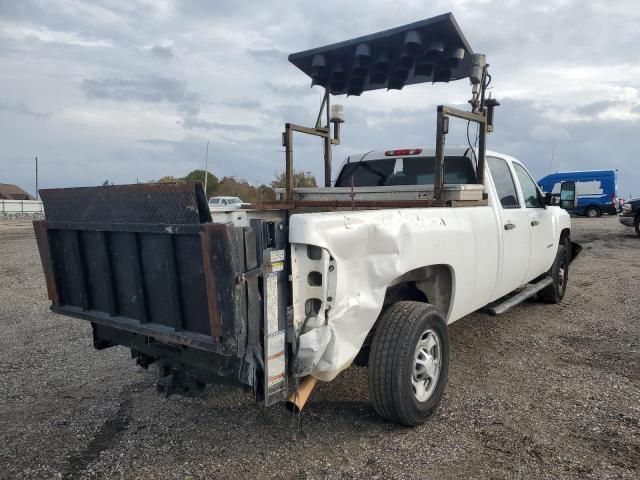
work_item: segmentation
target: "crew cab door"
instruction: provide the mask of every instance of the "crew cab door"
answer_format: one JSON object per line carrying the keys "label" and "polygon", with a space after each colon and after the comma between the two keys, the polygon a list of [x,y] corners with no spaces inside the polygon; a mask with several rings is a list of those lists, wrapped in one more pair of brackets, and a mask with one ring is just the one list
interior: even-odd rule
{"label": "crew cab door", "polygon": [[525,168],[518,162],[513,161],[512,165],[517,177],[528,216],[531,235],[531,251],[526,281],[530,281],[549,270],[555,258],[557,248],[553,225],[553,220],[551,212],[545,208],[542,196],[535,182]]}
{"label": "crew cab door", "polygon": [[522,207],[518,199],[518,194],[512,171],[507,161],[497,157],[488,157],[487,161],[499,203],[498,207],[502,237],[502,249],[501,264],[499,270],[500,274],[493,297],[498,298],[521,286],[525,281],[529,265],[530,249],[531,244],[529,215],[526,209]]}

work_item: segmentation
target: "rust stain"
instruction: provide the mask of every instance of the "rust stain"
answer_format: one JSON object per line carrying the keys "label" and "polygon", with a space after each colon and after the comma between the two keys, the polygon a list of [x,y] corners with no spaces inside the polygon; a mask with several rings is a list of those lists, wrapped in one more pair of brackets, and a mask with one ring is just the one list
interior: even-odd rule
{"label": "rust stain", "polygon": [[36,220],[32,222],[39,252],[44,273],[49,300],[51,300],[53,304],[59,304],[59,296],[56,284],[49,244],[48,233],[46,226],[46,222],[43,220]]}
{"label": "rust stain", "polygon": [[216,224],[205,224],[201,234],[201,242],[203,261],[203,265],[206,287],[209,318],[211,333],[212,337],[216,338],[221,336],[221,325],[217,301],[217,291],[215,283],[215,276],[213,270],[213,259],[211,255],[211,245],[212,241],[211,232],[215,227]]}

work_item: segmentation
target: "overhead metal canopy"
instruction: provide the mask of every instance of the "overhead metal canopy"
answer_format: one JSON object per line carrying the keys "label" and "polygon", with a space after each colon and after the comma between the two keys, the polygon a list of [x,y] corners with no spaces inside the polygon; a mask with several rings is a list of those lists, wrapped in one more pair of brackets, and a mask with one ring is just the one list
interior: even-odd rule
{"label": "overhead metal canopy", "polygon": [[426,82],[447,82],[469,77],[473,61],[473,52],[451,13],[448,13],[403,26],[325,46],[289,55],[289,60],[312,79],[312,85],[321,85],[334,95],[359,95],[364,91],[379,89],[402,89],[405,85]]}

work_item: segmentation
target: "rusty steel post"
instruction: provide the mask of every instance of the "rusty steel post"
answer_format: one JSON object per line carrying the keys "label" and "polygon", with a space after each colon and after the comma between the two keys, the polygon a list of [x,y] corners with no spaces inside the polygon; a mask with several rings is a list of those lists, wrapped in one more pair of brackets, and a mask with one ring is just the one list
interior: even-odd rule
{"label": "rusty steel post", "polygon": [[292,147],[293,133],[290,123],[285,123],[285,131],[283,135],[283,141],[285,149],[285,158],[286,162],[285,169],[285,201],[293,201],[293,183],[294,179],[293,164],[293,154]]}
{"label": "rusty steel post", "polygon": [[437,106],[437,121],[435,162],[434,181],[434,201],[437,202],[441,201],[444,181],[444,153],[446,133],[445,130],[445,117],[443,105]]}
{"label": "rusty steel post", "polygon": [[327,134],[324,138],[324,187],[331,187],[332,153],[332,147],[330,121],[330,97],[329,92],[327,89],[325,95],[326,101],[322,101],[326,108],[326,122]]}
{"label": "rusty steel post", "polygon": [[478,146],[479,150],[478,154],[477,175],[477,180],[479,184],[484,184],[485,173],[486,155],[486,143],[487,123],[482,123],[482,121],[479,125],[479,133]]}

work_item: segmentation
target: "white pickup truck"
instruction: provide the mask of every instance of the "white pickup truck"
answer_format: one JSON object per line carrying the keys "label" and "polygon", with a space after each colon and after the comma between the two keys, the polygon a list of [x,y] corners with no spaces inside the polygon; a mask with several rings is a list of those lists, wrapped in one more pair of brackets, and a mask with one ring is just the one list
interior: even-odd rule
{"label": "white pickup truck", "polygon": [[[377,413],[388,420],[408,425],[420,424],[433,412],[443,395],[449,364],[449,324],[478,309],[496,315],[533,296],[550,303],[559,303],[565,294],[570,263],[581,247],[571,242],[570,215],[544,197],[522,163],[512,157],[486,150],[486,134],[493,130],[493,109],[499,103],[484,96],[489,77],[483,55],[473,54],[450,14],[291,56],[290,60],[326,89],[315,128],[286,124],[283,139],[286,155],[286,186],[278,200],[237,210],[213,220],[200,183],[161,184],[41,190],[46,220],[33,222],[53,312],[91,321],[95,349],[126,345],[140,366],[158,365],[158,388],[166,394],[200,393],[206,383],[230,383],[249,389],[267,406],[286,399],[291,408],[301,410],[317,380],[330,381],[353,363],[368,367],[369,396]],[[470,113],[443,106],[437,108],[436,148],[412,148],[370,152],[346,158],[331,186],[331,146],[339,142],[342,110],[329,107],[330,94],[358,94],[365,90],[428,81],[438,82],[469,77],[473,86]],[[324,140],[325,188],[294,188],[292,132],[316,135]],[[444,148],[451,117],[479,124],[478,146]],[[563,184],[559,202],[575,205],[575,184]],[[416,47],[438,35],[446,42]],[[322,110],[326,109],[327,124],[320,127]],[[396,63],[389,61],[388,52],[395,51]],[[379,65],[387,62],[385,77]],[[343,76],[347,63],[353,71]],[[440,53],[437,61],[428,52]],[[357,79],[366,70],[366,81]]]}
{"label": "white pickup truck", "polygon": [[[572,252],[570,217],[562,208],[545,205],[544,197],[522,163],[510,156],[487,151],[489,174],[485,179],[486,206],[368,210],[295,214],[289,218],[289,237],[291,249],[294,325],[299,326],[312,314],[300,337],[300,360],[305,374],[327,381],[349,366],[359,354],[363,363],[368,363],[370,396],[378,413],[387,418],[410,424],[420,423],[439,401],[446,382],[449,348],[447,325],[535,281],[528,291],[547,302],[559,303],[565,294]],[[345,188],[353,182],[355,189],[392,187],[397,193],[399,184],[406,190],[417,184],[433,185],[434,149],[407,149],[375,152],[352,156],[344,163],[335,186]],[[451,148],[445,152],[445,182],[457,188],[477,183],[469,148]],[[311,287],[309,280],[314,275],[325,280]],[[298,194],[310,196],[314,189],[299,189]],[[314,307],[310,298],[319,300]]]}

